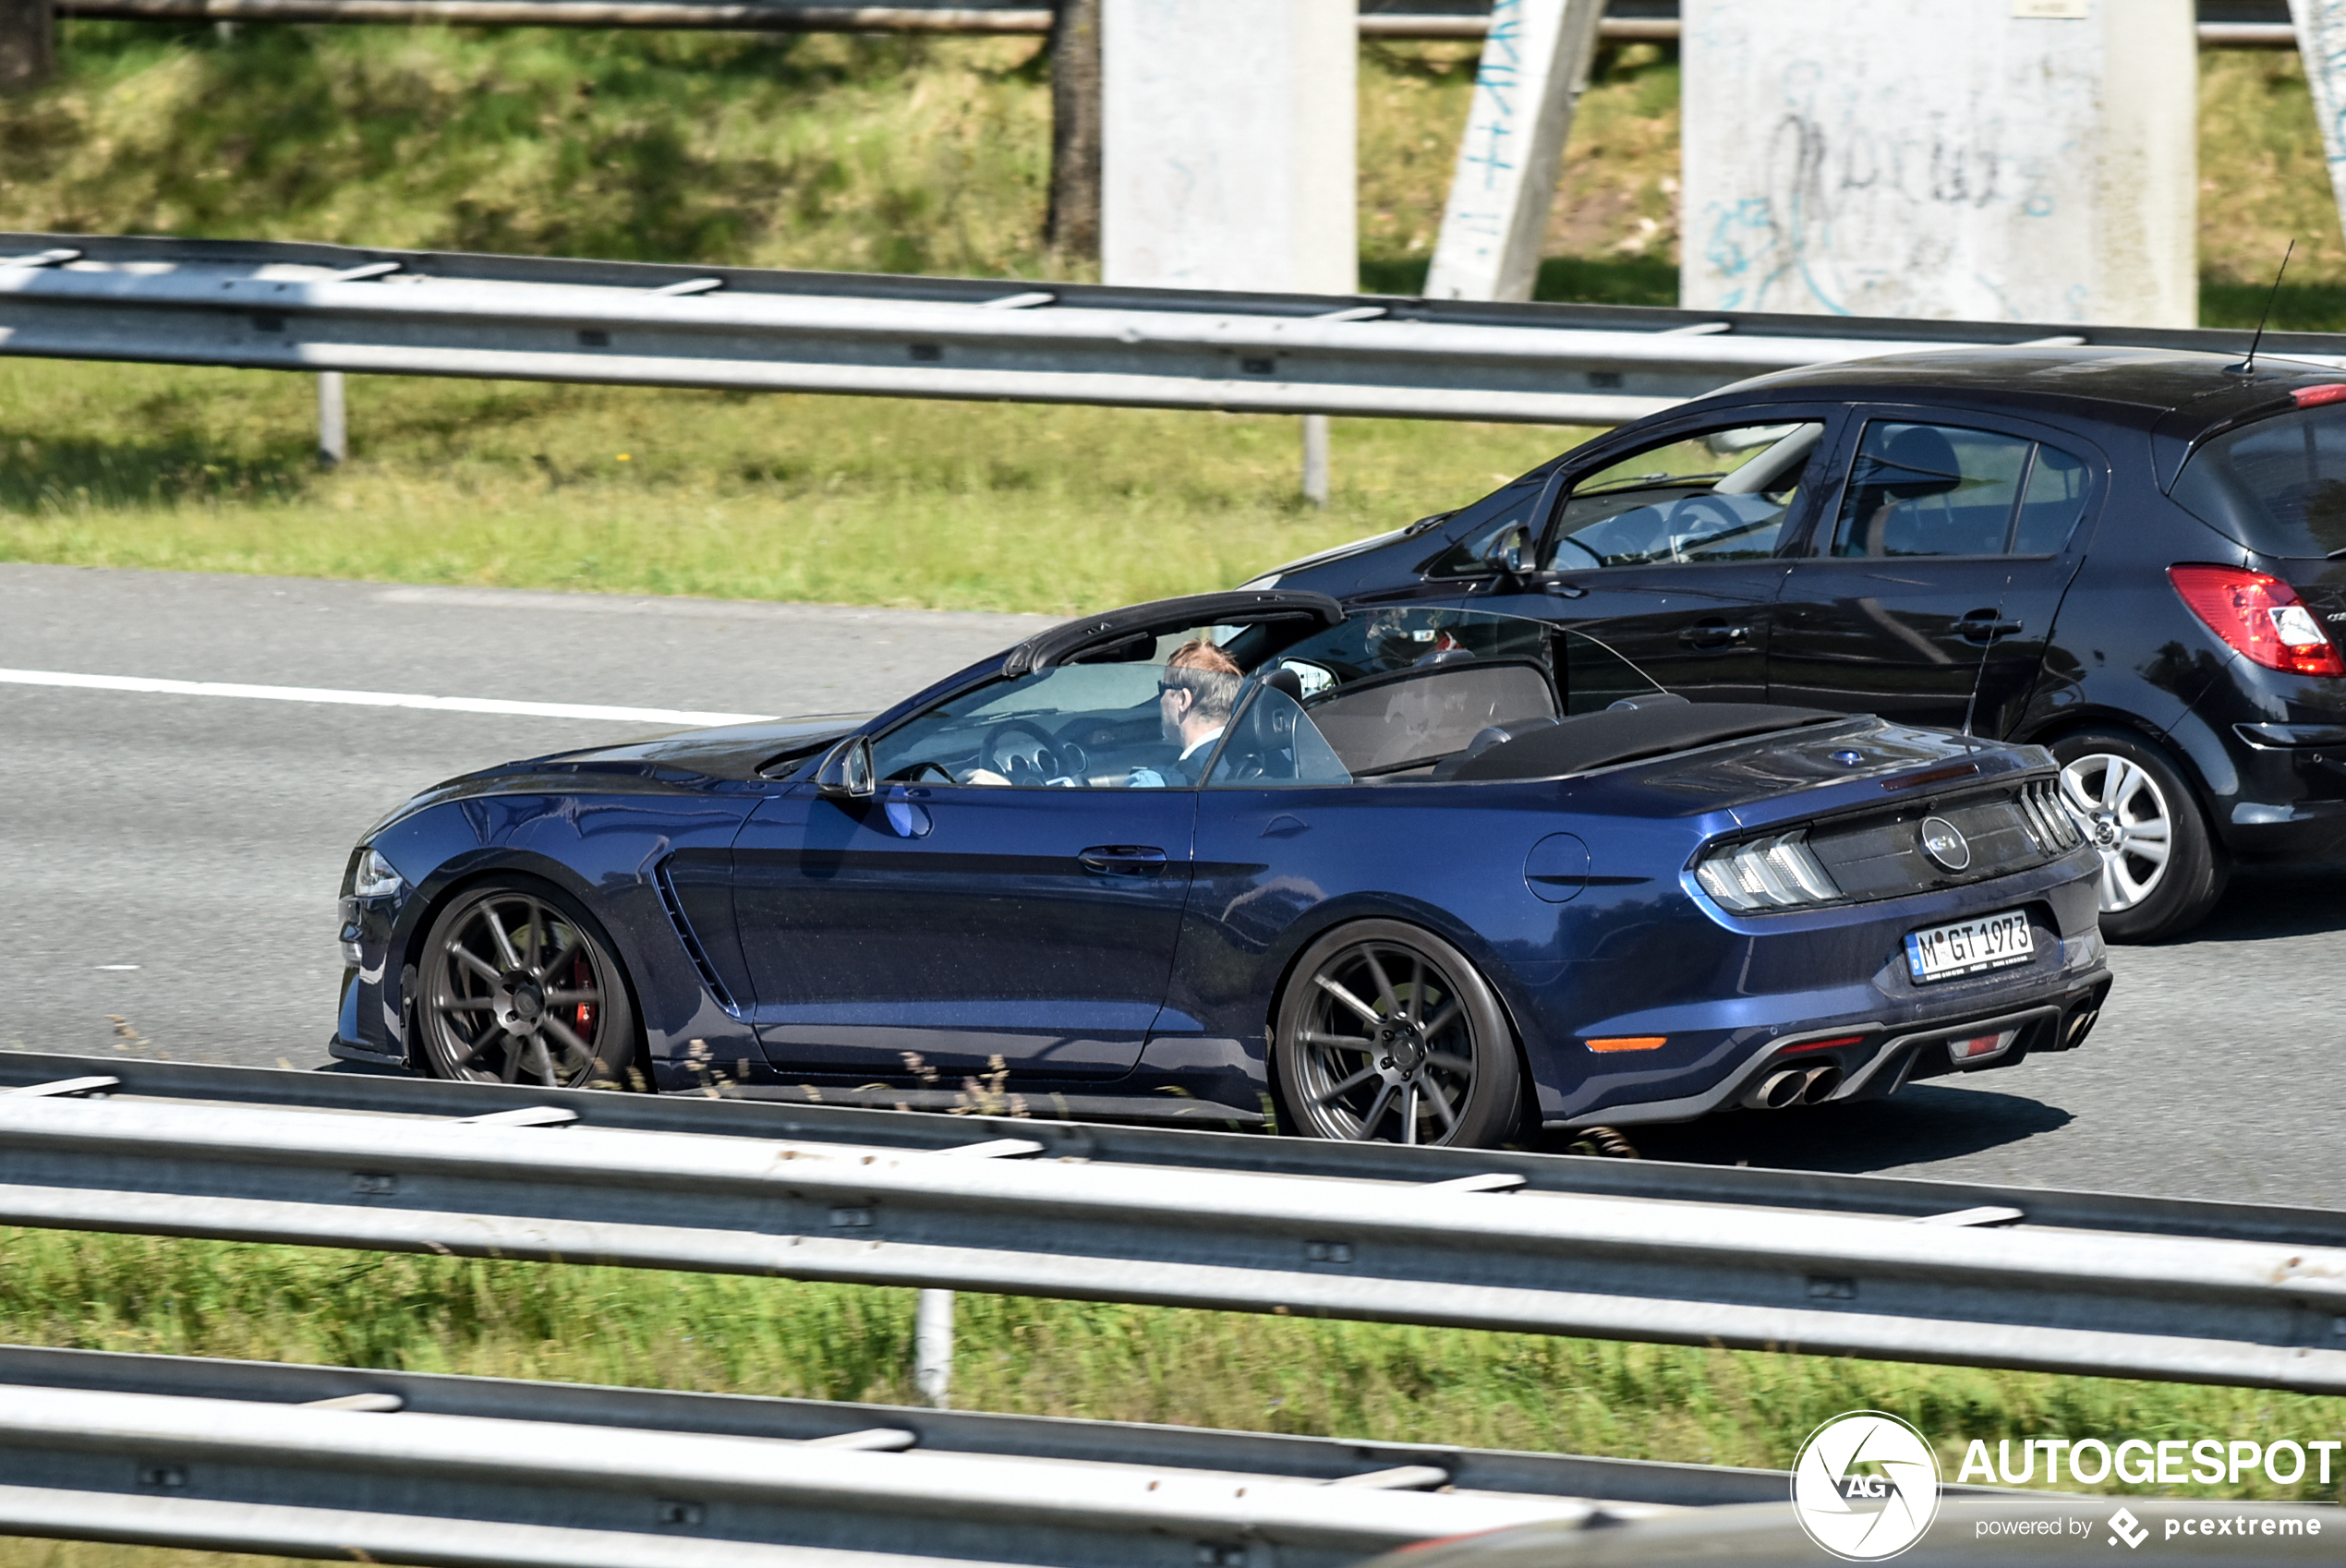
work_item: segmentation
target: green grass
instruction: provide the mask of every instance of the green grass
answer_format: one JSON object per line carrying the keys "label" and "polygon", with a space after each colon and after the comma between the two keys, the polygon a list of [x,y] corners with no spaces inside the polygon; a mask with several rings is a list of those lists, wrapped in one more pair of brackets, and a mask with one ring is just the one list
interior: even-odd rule
{"label": "green grass", "polygon": [[332,475],[316,469],[310,382],[300,377],[0,360],[0,560],[1066,613],[1231,584],[1284,560],[1469,500],[1579,438],[1554,428],[1337,420],[1333,505],[1321,513],[1297,500],[1300,435],[1293,418],[356,378],[348,389],[354,461]]}
{"label": "green grass", "polygon": [[[1905,1416],[1939,1443],[1952,1473],[1970,1438],[2330,1435],[2346,1417],[2346,1401],[2260,1392],[1546,1337],[964,1295],[959,1300],[956,1402],[961,1408],[1783,1467],[1815,1424],[1849,1407],[1877,1407]],[[912,1291],[625,1270],[0,1229],[0,1341],[124,1351],[241,1357],[830,1399],[911,1403]],[[2184,1488],[2184,1495],[2276,1495],[2271,1492]],[[2289,1496],[2330,1496],[2309,1481]]]}

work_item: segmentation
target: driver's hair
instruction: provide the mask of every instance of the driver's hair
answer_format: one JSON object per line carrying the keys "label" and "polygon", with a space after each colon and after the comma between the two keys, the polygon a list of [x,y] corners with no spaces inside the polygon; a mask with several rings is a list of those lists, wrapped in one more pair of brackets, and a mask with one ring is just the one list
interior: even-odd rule
{"label": "driver's hair", "polygon": [[1191,692],[1195,714],[1206,718],[1227,720],[1242,681],[1242,672],[1237,661],[1220,647],[1201,638],[1182,644],[1168,658],[1162,678],[1164,684]]}

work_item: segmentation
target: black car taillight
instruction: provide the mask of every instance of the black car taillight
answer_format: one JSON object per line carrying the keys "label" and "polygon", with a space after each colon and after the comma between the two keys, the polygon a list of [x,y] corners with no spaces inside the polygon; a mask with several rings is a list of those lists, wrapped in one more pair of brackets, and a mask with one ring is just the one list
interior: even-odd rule
{"label": "black car taillight", "polygon": [[2023,784],[2016,799],[2031,836],[2045,853],[2066,852],[2083,842],[2084,833],[2062,802],[2058,782],[2051,779],[2037,779]]}
{"label": "black car taillight", "polygon": [[2289,585],[2269,575],[2238,568],[2178,563],[2167,572],[2176,591],[2191,609],[2229,645],[2261,667],[2299,674],[2346,677],[2346,664],[2315,617]]}

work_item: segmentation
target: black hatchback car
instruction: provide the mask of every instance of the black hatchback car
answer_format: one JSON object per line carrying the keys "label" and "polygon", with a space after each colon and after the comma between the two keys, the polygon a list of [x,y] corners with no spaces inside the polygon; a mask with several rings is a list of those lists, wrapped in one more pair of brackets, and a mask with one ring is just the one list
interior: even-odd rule
{"label": "black hatchback car", "polygon": [[1596,635],[1686,697],[1826,707],[2049,747],[2063,766],[2063,799],[2103,853],[2102,926],[2113,940],[2147,940],[2183,931],[2210,909],[2235,862],[2346,859],[2346,371],[2266,356],[2247,368],[2214,354],[2044,347],[1960,350],[1880,358],[1765,376],[1669,410],[1578,447],[1472,504],[1288,566],[1250,585],[1319,589],[1352,603],[1458,604],[1555,621]]}

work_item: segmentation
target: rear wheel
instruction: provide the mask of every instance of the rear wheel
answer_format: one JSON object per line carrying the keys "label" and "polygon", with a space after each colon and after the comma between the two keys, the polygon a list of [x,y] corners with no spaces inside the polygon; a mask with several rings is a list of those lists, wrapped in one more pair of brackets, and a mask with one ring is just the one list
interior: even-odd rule
{"label": "rear wheel", "polygon": [[1289,1117],[1309,1136],[1348,1140],[1491,1147],[1516,1131],[1522,1079],[1511,1031],[1490,985],[1456,947],[1417,927],[1392,921],[1368,921],[1339,928],[1314,942],[1302,956],[1281,999],[1275,1018],[1274,1064]]}
{"label": "rear wheel", "polygon": [[467,888],[442,910],[428,934],[418,969],[416,1016],[429,1069],[441,1078],[569,1088],[622,1084],[635,1057],[636,1028],[624,979],[612,947],[598,924],[570,899],[544,884],[516,880]]}
{"label": "rear wheel", "polygon": [[2175,935],[2199,923],[2218,900],[2228,878],[2229,862],[2187,783],[2162,750],[2145,740],[2116,730],[2090,730],[2059,738],[2050,747],[2062,766],[2062,793],[2065,806],[2101,856],[2100,922],[2105,936],[2115,942],[2144,942]]}

